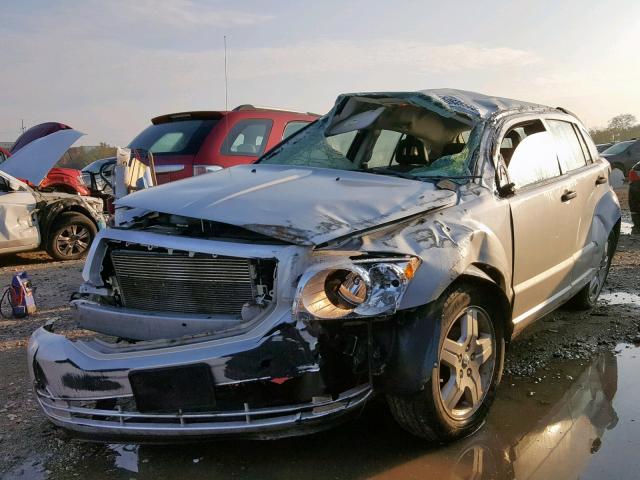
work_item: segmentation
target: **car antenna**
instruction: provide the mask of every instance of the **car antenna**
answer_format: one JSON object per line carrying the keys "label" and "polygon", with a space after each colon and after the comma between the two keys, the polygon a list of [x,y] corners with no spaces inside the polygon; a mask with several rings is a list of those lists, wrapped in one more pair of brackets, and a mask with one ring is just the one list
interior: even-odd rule
{"label": "car antenna", "polygon": [[[229,113],[228,104],[228,85],[227,62],[227,39],[226,35],[223,36],[224,48],[224,67],[225,89],[225,129],[228,133],[228,111]],[[223,150],[226,150],[224,143],[226,143],[226,137],[224,141],[223,140]]]}
{"label": "car antenna", "polygon": [[225,111],[229,112],[228,111],[228,85],[227,64],[227,47],[226,36],[227,35],[223,36],[224,48],[224,66],[225,88]]}

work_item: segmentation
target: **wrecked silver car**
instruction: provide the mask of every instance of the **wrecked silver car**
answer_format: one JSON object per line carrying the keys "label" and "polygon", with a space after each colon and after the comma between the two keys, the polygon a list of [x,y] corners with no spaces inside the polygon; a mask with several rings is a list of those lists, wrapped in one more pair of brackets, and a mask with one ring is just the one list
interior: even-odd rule
{"label": "wrecked silver car", "polygon": [[96,333],[91,339],[57,333],[55,322],[35,331],[29,343],[29,364],[39,402],[51,422],[90,438],[167,439],[233,435],[271,438],[324,429],[362,408],[375,395],[385,396],[396,420],[408,431],[431,440],[450,440],[468,434],[483,423],[501,377],[506,345],[525,327],[567,301],[579,309],[593,306],[605,281],[620,229],[620,208],[608,180],[609,170],[579,119],[562,109],[454,90],[430,90],[413,93],[343,94],[329,113],[282,143],[252,165],[243,165],[129,195],[117,203],[121,221],[117,227],[99,233],[86,261],[81,288],[73,302],[79,327]]}
{"label": "wrecked silver car", "polygon": [[59,192],[43,192],[31,187],[19,179],[23,179],[36,186],[40,185],[54,165],[67,150],[84,134],[67,127],[29,141],[0,165],[0,254],[21,252],[42,248],[55,260],[71,260],[81,258],[87,253],[100,225],[106,222],[103,212],[103,201],[97,198]]}

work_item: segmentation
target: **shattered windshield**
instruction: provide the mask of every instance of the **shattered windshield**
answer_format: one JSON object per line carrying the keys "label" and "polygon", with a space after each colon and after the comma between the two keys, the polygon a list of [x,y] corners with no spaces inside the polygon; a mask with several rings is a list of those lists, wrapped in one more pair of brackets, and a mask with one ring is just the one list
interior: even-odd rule
{"label": "shattered windshield", "polygon": [[351,105],[348,113],[340,116],[330,113],[295,135],[260,159],[259,163],[349,170],[419,179],[466,177],[470,175],[469,164],[479,144],[481,125],[446,117],[422,107],[401,103],[382,107],[375,103],[366,103],[361,101],[359,105]]}

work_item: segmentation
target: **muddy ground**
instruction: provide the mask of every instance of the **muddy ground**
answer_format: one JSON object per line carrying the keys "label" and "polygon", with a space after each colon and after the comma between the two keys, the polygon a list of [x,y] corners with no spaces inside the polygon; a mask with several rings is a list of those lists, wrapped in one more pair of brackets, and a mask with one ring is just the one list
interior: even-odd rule
{"label": "muddy ground", "polygon": [[[52,262],[45,254],[33,253],[0,258],[0,285],[6,285],[14,272],[27,270],[37,288],[38,313],[28,319],[14,320],[0,319],[0,478],[86,478],[134,478],[179,478],[188,471],[191,478],[208,477],[208,472],[218,472],[216,477],[286,478],[294,475],[309,478],[419,478],[439,470],[445,474],[462,469],[479,475],[470,478],[543,478],[539,466],[536,475],[524,475],[510,455],[520,458],[531,433],[565,431],[562,442],[577,435],[580,418],[587,418],[591,436],[587,448],[592,456],[601,450],[603,433],[620,414],[615,412],[613,399],[636,394],[621,387],[633,384],[637,350],[633,345],[640,342],[640,235],[631,235],[628,221],[613,262],[605,292],[597,308],[589,312],[558,311],[538,322],[512,344],[507,359],[504,378],[486,427],[471,440],[464,440],[446,448],[428,446],[399,430],[390,419],[382,401],[370,406],[359,419],[336,430],[301,439],[272,442],[227,442],[174,448],[130,445],[98,445],[72,441],[48,423],[38,409],[28,378],[25,345],[32,330],[55,318],[72,325],[67,301],[80,283],[82,262]],[[575,399],[585,397],[587,404],[577,415],[568,413],[560,419],[572,418],[571,427],[549,420],[566,405],[583,405]],[[581,463],[576,463],[576,476],[598,466],[581,458]],[[634,429],[624,445],[639,445],[640,429]],[[535,417],[532,425],[520,426],[523,411]],[[637,412],[618,407],[634,423]],[[533,445],[550,439],[534,437],[528,441]],[[565,453],[574,455],[575,445]],[[619,193],[624,206],[625,192]],[[623,377],[620,369],[630,372]]]}

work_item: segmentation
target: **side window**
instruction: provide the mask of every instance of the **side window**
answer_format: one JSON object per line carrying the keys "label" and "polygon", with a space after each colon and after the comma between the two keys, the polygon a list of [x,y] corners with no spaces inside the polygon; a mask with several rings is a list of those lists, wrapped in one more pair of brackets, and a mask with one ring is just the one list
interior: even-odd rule
{"label": "side window", "polygon": [[551,132],[555,140],[558,154],[558,158],[562,166],[564,172],[575,170],[586,165],[586,160],[583,148],[580,143],[577,136],[572,123],[559,120],[547,120]]}
{"label": "side window", "polygon": [[346,157],[350,149],[357,134],[357,131],[351,131],[340,134],[331,136],[325,139],[328,146],[337,152],[344,157]]}
{"label": "side window", "polygon": [[[530,134],[520,141],[513,149],[510,160],[507,162],[509,177],[517,189],[556,177],[560,176],[560,170],[557,157],[554,140],[550,133],[545,131]],[[513,137],[512,142],[517,141]]]}
{"label": "side window", "polygon": [[291,122],[290,122],[286,125],[284,130],[282,139],[286,139],[288,137],[292,135],[310,123],[311,122],[305,121],[293,121]]}
{"label": "side window", "polygon": [[372,149],[371,156],[367,163],[367,167],[370,168],[387,167],[391,165],[398,142],[402,136],[402,134],[398,132],[387,130],[381,130]]}
{"label": "side window", "polygon": [[225,155],[252,156],[259,156],[264,152],[273,123],[271,119],[249,119],[239,121],[230,131],[224,141],[220,152]]}
{"label": "side window", "polygon": [[585,139],[584,135],[581,130],[578,126],[574,124],[573,126],[577,137],[579,141],[585,157],[587,159],[587,163],[591,163],[593,160],[593,158],[590,151]]}
{"label": "side window", "polygon": [[594,142],[590,135],[585,128],[581,125],[579,129],[590,153],[590,156],[593,160],[598,159],[600,155]]}

